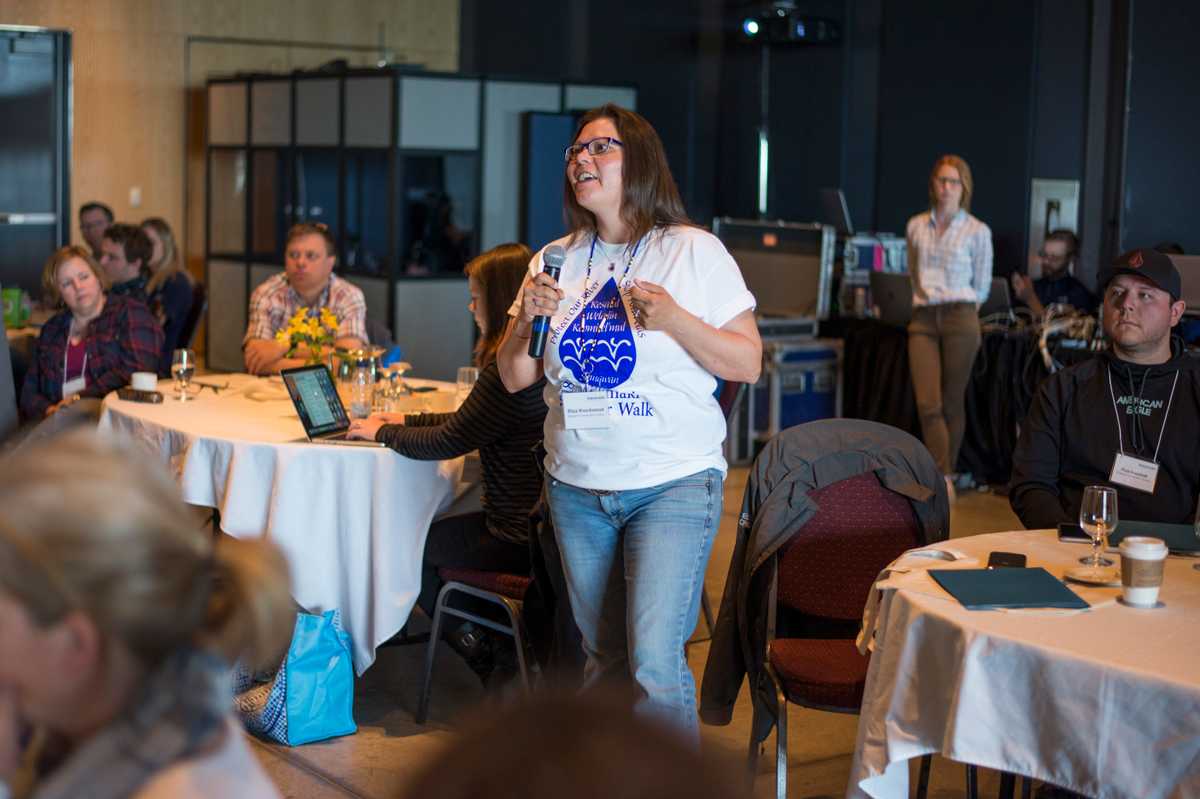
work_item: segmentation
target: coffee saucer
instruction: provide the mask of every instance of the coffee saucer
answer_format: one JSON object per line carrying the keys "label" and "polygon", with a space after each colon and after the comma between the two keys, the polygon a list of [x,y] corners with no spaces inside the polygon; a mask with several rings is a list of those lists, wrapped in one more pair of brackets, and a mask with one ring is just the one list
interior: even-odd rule
{"label": "coffee saucer", "polygon": [[1155,609],[1165,608],[1165,604],[1161,601],[1156,601],[1155,605],[1137,605],[1126,602],[1123,597],[1118,597],[1116,601],[1121,604],[1132,609],[1138,610]]}
{"label": "coffee saucer", "polygon": [[1092,567],[1077,567],[1064,572],[1064,579],[1082,584],[1107,587],[1121,587],[1121,582],[1120,574],[1114,570],[1097,570]]}

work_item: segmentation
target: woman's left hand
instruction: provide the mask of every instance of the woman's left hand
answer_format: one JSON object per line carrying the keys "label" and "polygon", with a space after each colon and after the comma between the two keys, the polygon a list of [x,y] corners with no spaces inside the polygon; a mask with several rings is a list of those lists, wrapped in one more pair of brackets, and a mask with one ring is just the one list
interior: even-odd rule
{"label": "woman's left hand", "polygon": [[635,314],[645,329],[673,332],[686,311],[682,309],[664,287],[647,281],[636,280],[630,289],[631,305]]}
{"label": "woman's left hand", "polygon": [[352,421],[347,432],[347,438],[372,441],[376,440],[377,431],[387,422],[376,414],[364,419],[357,419]]}

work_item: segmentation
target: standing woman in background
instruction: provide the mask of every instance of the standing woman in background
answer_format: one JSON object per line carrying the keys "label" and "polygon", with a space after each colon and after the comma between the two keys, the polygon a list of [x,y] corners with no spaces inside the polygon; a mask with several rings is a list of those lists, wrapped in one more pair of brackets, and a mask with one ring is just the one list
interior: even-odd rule
{"label": "standing woman in background", "polygon": [[152,217],[143,221],[140,227],[152,244],[152,255],[147,265],[151,274],[146,286],[147,302],[163,329],[164,341],[158,369],[160,376],[170,376],[170,367],[174,350],[185,346],[179,340],[181,332],[193,302],[193,278],[183,267],[171,228],[162,218]]}
{"label": "standing woman in background", "polygon": [[908,327],[908,350],[912,380],[924,441],[945,476],[953,499],[953,475],[965,428],[965,393],[981,338],[978,310],[986,300],[991,287],[993,256],[991,230],[969,212],[974,187],[969,165],[957,155],[943,155],[935,163],[928,182],[930,209],[912,217],[907,224],[907,255],[913,290],[913,315]]}
{"label": "standing woman in background", "polygon": [[[754,384],[761,370],[761,344],[753,311],[755,303],[735,262],[718,239],[689,222],[656,131],[640,115],[611,104],[585,113],[565,154],[564,198],[570,234],[554,243],[566,251],[558,281],[542,271],[542,253],[534,259],[499,354],[500,374],[509,392],[521,391],[546,376],[546,489],[572,607],[584,643],[588,683],[608,677],[634,681],[641,696],[638,707],[666,719],[698,740],[694,681],[682,649],[696,622],[709,552],[720,521],[726,465],[721,449],[727,426],[714,395],[717,378]],[[544,358],[528,354],[535,316],[551,316]]]}

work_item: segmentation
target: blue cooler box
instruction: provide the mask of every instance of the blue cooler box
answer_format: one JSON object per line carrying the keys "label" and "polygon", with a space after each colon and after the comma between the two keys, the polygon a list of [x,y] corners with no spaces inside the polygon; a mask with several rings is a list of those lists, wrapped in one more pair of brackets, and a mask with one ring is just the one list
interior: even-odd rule
{"label": "blue cooler box", "polygon": [[758,383],[750,387],[742,404],[735,416],[731,416],[726,458],[732,463],[745,463],[751,460],[765,442],[782,430],[803,423],[837,416],[839,412],[839,352],[837,344],[808,339],[803,341],[787,340],[764,341],[764,372]]}

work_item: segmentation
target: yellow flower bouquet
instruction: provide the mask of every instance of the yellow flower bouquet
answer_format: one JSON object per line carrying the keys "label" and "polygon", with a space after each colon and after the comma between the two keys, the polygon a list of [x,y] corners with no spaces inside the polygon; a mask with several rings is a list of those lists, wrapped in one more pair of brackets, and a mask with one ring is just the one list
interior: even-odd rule
{"label": "yellow flower bouquet", "polygon": [[307,363],[312,364],[322,363],[323,357],[323,348],[334,343],[340,325],[335,314],[327,306],[317,309],[301,308],[292,316],[287,325],[276,333],[276,340],[281,344],[288,345],[287,357],[295,357],[301,347],[307,347]]}

